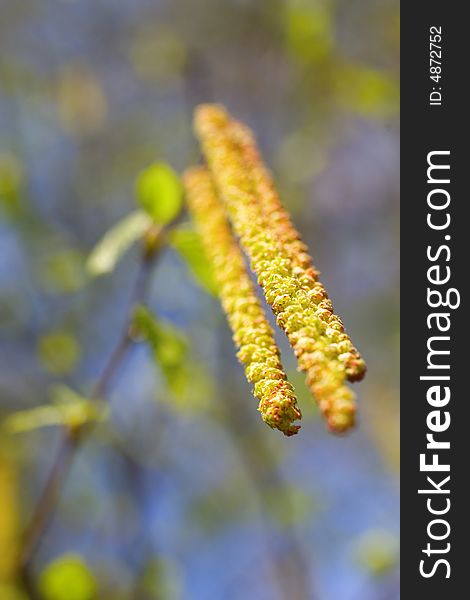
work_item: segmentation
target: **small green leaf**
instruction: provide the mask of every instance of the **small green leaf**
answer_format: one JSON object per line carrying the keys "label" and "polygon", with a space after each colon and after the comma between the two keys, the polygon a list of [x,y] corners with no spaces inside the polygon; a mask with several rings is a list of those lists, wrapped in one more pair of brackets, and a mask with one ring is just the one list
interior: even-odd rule
{"label": "small green leaf", "polygon": [[11,583],[5,583],[0,581],[0,598],[3,600],[28,600],[27,596],[20,590],[19,590],[15,584]]}
{"label": "small green leaf", "polygon": [[92,421],[101,421],[105,419],[108,411],[102,402],[86,399],[64,385],[60,384],[53,387],[51,391],[51,399],[52,403],[18,411],[8,416],[3,422],[3,427],[10,433],[20,433],[48,426],[66,426],[72,428],[76,428]]}
{"label": "small green leaf", "polygon": [[154,163],[139,174],[136,183],[136,193],[138,201],[147,214],[158,224],[165,225],[172,221],[179,213],[181,209],[183,196],[182,185],[178,176],[172,168],[164,163]]}
{"label": "small green leaf", "polygon": [[97,597],[97,585],[95,580],[87,565],[79,555],[72,553],[68,553],[53,561],[47,566],[40,576],[39,581],[39,587],[42,597],[46,600],[92,600]]}
{"label": "small green leaf", "polygon": [[214,278],[211,266],[206,256],[199,234],[190,226],[184,225],[171,232],[169,241],[172,246],[185,262],[189,270],[201,287],[212,295],[217,296],[217,285]]}
{"label": "small green leaf", "polygon": [[189,382],[188,359],[188,343],[186,338],[178,329],[166,322],[157,320],[145,307],[140,306],[135,309],[133,324],[137,334],[143,338],[151,347],[155,359],[159,366],[171,392],[177,396],[184,393],[187,388]]}
{"label": "small green leaf", "polygon": [[110,229],[92,251],[87,261],[87,269],[90,274],[94,276],[99,276],[111,272],[125,252],[129,249],[131,245],[139,239],[152,224],[151,218],[144,212],[139,210],[131,213],[121,220]]}
{"label": "small green leaf", "polygon": [[47,370],[56,375],[64,375],[72,372],[80,356],[80,348],[76,338],[66,331],[58,330],[42,336],[39,340],[37,350],[40,361]]}

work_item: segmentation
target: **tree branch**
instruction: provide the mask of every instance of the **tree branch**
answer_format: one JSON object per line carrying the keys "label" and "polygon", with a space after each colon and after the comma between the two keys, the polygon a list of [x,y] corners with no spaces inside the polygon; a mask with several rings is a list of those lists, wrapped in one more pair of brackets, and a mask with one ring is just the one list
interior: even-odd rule
{"label": "tree branch", "polygon": [[[22,549],[19,560],[19,570],[25,583],[30,581],[29,566],[48,528],[53,517],[66,479],[77,451],[83,443],[92,428],[89,422],[78,427],[65,429],[52,465],[41,493],[32,513],[31,518],[24,534]],[[154,227],[149,229],[144,239],[145,245],[138,274],[131,295],[128,314],[123,330],[117,343],[93,389],[91,395],[92,400],[105,399],[111,382],[125,359],[134,342],[131,332],[132,314],[133,306],[145,300],[153,266],[163,244],[166,231],[160,228]],[[29,583],[26,587],[30,588]]]}

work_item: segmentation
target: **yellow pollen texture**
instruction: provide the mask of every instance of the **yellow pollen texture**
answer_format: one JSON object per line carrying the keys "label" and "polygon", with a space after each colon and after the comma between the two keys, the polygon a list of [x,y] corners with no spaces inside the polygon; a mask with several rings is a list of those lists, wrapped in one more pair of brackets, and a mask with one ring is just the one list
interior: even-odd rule
{"label": "yellow pollen texture", "polygon": [[306,373],[306,381],[331,431],[342,433],[354,425],[356,409],[354,393],[346,384],[347,380],[353,381],[361,379],[365,372],[365,364],[346,333],[340,319],[333,311],[333,307],[313,265],[306,247],[279,199],[270,176],[261,159],[250,130],[232,120],[223,107],[216,105],[202,105],[196,110],[195,128],[220,198],[223,202],[229,218],[262,288],[268,303],[272,308],[278,325],[285,331],[296,355],[300,369]]}

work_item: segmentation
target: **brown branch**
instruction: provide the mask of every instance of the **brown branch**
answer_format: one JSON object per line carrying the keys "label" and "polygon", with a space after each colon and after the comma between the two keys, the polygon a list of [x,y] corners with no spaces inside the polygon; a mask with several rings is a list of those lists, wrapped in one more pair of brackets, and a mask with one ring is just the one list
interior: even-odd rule
{"label": "brown branch", "polygon": [[[92,428],[90,422],[77,427],[65,429],[54,460],[39,498],[33,510],[31,518],[24,534],[22,550],[19,561],[19,567],[25,587],[31,590],[29,568],[31,562],[52,520],[66,479],[77,451],[86,438]],[[131,334],[132,312],[134,305],[145,300],[152,269],[159,251],[162,247],[165,233],[164,229],[151,228],[147,233],[140,268],[132,291],[129,310],[121,336],[93,389],[91,395],[91,400],[105,399],[111,382],[125,359],[130,348],[134,342]]]}

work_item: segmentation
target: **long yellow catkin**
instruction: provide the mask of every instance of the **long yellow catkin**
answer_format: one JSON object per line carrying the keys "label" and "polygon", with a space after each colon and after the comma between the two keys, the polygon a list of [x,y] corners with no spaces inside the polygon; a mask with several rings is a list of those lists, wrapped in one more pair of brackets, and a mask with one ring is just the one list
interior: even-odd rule
{"label": "long yellow catkin", "polygon": [[[257,199],[266,218],[269,222],[272,231],[282,245],[292,264],[294,274],[309,281],[309,289],[315,289],[316,293],[314,303],[323,310],[319,317],[326,323],[334,317],[334,311],[333,306],[323,285],[318,279],[318,273],[308,252],[308,248],[301,238],[300,234],[296,229],[288,213],[283,206],[275,187],[270,173],[264,164],[252,132],[244,124],[234,121],[230,125],[230,133],[234,142],[238,144],[247,168],[255,187]],[[361,380],[365,376],[366,364],[349,338],[338,345],[333,340],[329,351],[338,356],[338,360],[344,365],[347,379],[352,382]]]}
{"label": "long yellow catkin", "polygon": [[256,176],[250,170],[250,164],[240,147],[240,141],[233,133],[234,124],[222,107],[215,105],[202,105],[196,110],[195,127],[219,193],[225,204],[229,217],[262,287],[268,302],[277,316],[277,323],[285,331],[298,359],[300,369],[307,373],[307,383],[314,395],[330,429],[336,432],[346,431],[354,424],[356,408],[353,393],[345,384],[347,376],[344,361],[338,357],[350,351],[352,345],[340,320],[332,311],[331,303],[326,296],[323,286],[314,280],[313,273],[302,275],[282,240],[263,210],[259,195],[262,191],[256,187]]}
{"label": "long yellow catkin", "polygon": [[184,181],[188,206],[201,236],[206,253],[211,263],[219,290],[220,299],[233,333],[233,338],[239,349],[237,355],[240,361],[244,366],[247,379],[254,384],[254,394],[259,400],[259,410],[263,419],[270,427],[278,429],[288,436],[295,435],[300,427],[293,422],[301,418],[292,386],[288,382],[279,357],[279,351],[271,328],[258,299],[252,282],[246,268],[243,256],[226,219],[223,207],[218,197],[209,172],[203,168],[192,168],[184,174]]}

